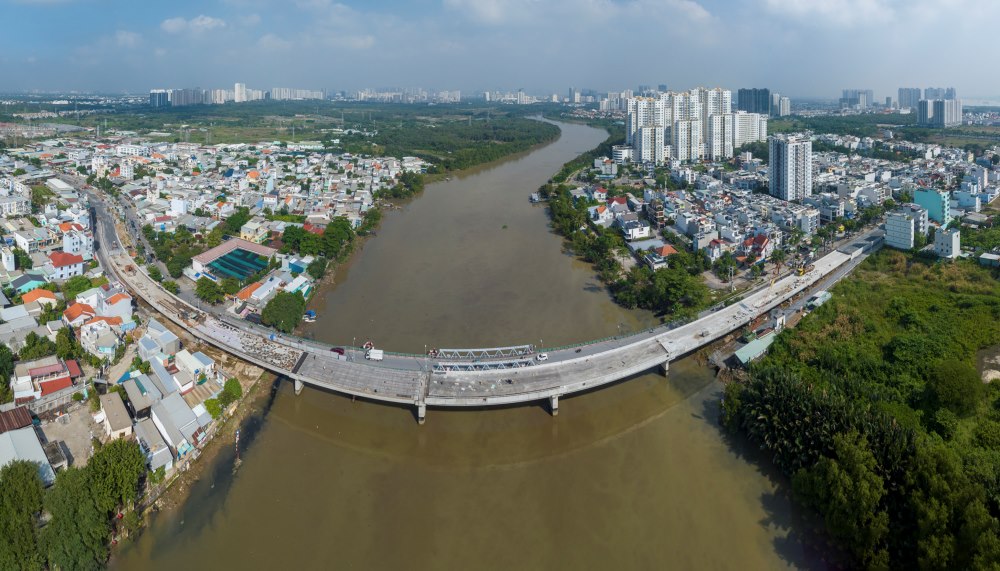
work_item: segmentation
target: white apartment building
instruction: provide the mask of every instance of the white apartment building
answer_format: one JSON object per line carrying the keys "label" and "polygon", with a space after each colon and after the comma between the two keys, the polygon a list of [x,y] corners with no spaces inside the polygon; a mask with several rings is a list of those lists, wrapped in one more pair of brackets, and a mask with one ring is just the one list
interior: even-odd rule
{"label": "white apartment building", "polygon": [[67,253],[80,255],[84,261],[89,261],[93,259],[94,244],[92,235],[86,232],[77,230],[73,230],[63,234],[63,251]]}
{"label": "white apartment building", "polygon": [[915,235],[916,231],[914,218],[909,212],[892,212],[887,216],[885,242],[887,246],[903,250],[909,250],[913,248],[915,244]]}
{"label": "white apartment building", "polygon": [[235,83],[234,88],[234,102],[247,102],[247,91],[245,83]]}
{"label": "white apartment building", "polygon": [[812,168],[811,141],[806,136],[774,136],[769,139],[769,164],[770,194],[780,199],[788,201],[800,200],[812,194]]}
{"label": "white apartment building", "polygon": [[961,254],[960,243],[960,230],[957,228],[945,229],[941,228],[935,233],[934,251],[939,257],[953,259],[957,258]]}
{"label": "white apartment building", "polygon": [[730,113],[713,115],[708,118],[709,123],[705,143],[705,153],[707,157],[713,160],[717,160],[729,158],[733,157],[734,149],[733,137],[734,133],[734,115]]}
{"label": "white apartment building", "polygon": [[681,161],[696,161],[701,159],[703,154],[703,147],[701,138],[702,128],[700,120],[681,120],[674,122],[672,130],[672,138],[671,142],[672,158]]}
{"label": "white apartment building", "polygon": [[120,157],[133,156],[150,156],[150,150],[148,147],[140,145],[123,144],[115,147],[115,154]]}
{"label": "white apartment building", "polygon": [[643,126],[634,134],[632,160],[635,162],[642,163],[651,162],[656,164],[660,164],[666,159],[665,150],[664,129],[659,126]]}

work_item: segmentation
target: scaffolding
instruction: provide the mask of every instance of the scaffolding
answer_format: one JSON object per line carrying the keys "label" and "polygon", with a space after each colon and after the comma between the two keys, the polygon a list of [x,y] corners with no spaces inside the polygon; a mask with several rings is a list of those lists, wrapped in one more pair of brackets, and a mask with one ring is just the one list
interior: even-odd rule
{"label": "scaffolding", "polygon": [[462,349],[433,349],[429,352],[430,356],[439,359],[457,359],[461,360],[494,359],[514,359],[531,355],[534,353],[534,345],[519,345],[517,346],[486,348]]}
{"label": "scaffolding", "polygon": [[456,362],[435,363],[433,366],[433,372],[470,371],[478,371],[499,370],[518,369],[532,366],[535,362],[531,359],[516,359],[518,360],[494,361]]}

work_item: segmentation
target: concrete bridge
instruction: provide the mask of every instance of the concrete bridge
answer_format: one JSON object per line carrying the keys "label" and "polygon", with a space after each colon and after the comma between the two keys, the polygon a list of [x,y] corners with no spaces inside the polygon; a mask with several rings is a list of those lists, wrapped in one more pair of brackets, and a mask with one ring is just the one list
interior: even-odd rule
{"label": "concrete bridge", "polygon": [[[664,326],[626,337],[595,341],[563,349],[547,350],[547,361],[537,361],[529,346],[483,350],[450,350],[437,356],[386,353],[383,362],[366,361],[360,348],[347,348],[344,355],[333,352],[331,346],[296,337],[280,335],[242,320],[204,312],[166,291],[140,269],[135,269],[135,263],[120,246],[116,230],[102,202],[96,200],[98,236],[101,245],[98,252],[105,268],[132,292],[164,316],[199,339],[233,355],[294,381],[297,395],[305,384],[372,400],[414,406],[419,423],[424,423],[427,407],[482,407],[548,400],[553,416],[559,413],[559,397],[599,387],[639,373],[659,368],[666,374],[671,361],[695,351],[740,328],[831,274],[837,280],[856,264],[858,255],[834,251],[816,261],[812,270],[802,276],[788,276],[736,303],[673,330]],[[453,365],[485,362],[507,364],[493,367],[459,367]]]}

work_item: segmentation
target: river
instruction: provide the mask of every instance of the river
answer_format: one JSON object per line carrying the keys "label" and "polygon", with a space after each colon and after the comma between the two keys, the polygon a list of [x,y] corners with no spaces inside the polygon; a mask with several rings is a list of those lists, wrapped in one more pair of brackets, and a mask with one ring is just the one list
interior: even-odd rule
{"label": "river", "polygon": [[[800,518],[772,476],[738,443],[729,443],[717,424],[718,387],[710,371],[688,358],[671,364],[670,375],[645,374],[597,391],[562,399],[560,415],[552,419],[542,405],[485,410],[428,411],[427,425],[417,426],[411,409],[362,402],[308,388],[298,398],[284,383],[245,429],[241,467],[233,477],[233,453],[219,454],[182,507],[159,514],[139,539],[116,556],[112,566],[122,569],[240,568],[255,569],[399,568],[428,569],[656,568],[755,569],[819,567],[819,557],[803,546]],[[423,195],[386,216],[377,234],[339,275],[336,287],[313,302],[321,317],[306,333],[336,344],[369,338],[389,350],[420,352],[425,347],[470,347],[530,343],[555,346],[636,330],[657,323],[650,313],[624,310],[611,301],[591,268],[563,252],[560,239],[548,230],[545,209],[528,203],[528,196],[565,162],[603,141],[605,132],[585,126],[561,123],[560,140],[519,157],[428,186]]]}

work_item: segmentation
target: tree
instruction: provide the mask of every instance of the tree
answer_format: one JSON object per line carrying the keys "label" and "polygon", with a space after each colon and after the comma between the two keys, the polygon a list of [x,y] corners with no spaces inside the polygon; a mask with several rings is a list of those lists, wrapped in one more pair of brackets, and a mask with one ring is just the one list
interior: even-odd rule
{"label": "tree", "polygon": [[150,264],[147,268],[149,276],[153,281],[160,282],[164,279],[159,268],[154,264]]}
{"label": "tree", "polygon": [[214,304],[221,302],[224,298],[223,292],[219,285],[214,281],[206,277],[202,276],[197,280],[195,292],[198,298],[209,303]]}
{"label": "tree", "polygon": [[15,247],[13,251],[15,258],[15,263],[17,268],[23,270],[28,270],[33,268],[33,262],[29,254],[20,248]]}
{"label": "tree", "polygon": [[167,269],[170,276],[176,279],[183,275],[183,271],[190,262],[190,259],[186,259],[181,257],[174,257],[166,262]]}
{"label": "tree", "polygon": [[[0,343],[0,378],[9,379],[14,371],[14,354],[6,344]],[[8,382],[2,382],[0,385],[0,402],[7,402],[11,400],[13,396]]]}
{"label": "tree", "polygon": [[776,275],[780,274],[783,265],[787,258],[786,252],[782,249],[775,249],[772,253],[770,257],[772,262],[776,265]]}
{"label": "tree", "polygon": [[307,267],[306,272],[307,273],[316,280],[322,279],[326,272],[328,263],[327,259],[323,255],[313,260]]}
{"label": "tree", "polygon": [[952,411],[956,416],[965,417],[972,413],[979,401],[983,392],[983,384],[974,366],[969,363],[955,359],[947,359],[936,364],[933,368],[927,382],[925,395],[929,409],[933,412],[940,408],[945,408]]}
{"label": "tree", "polygon": [[32,331],[25,336],[25,344],[18,355],[21,360],[32,360],[54,354],[56,351],[56,344],[46,337],[42,337]]}
{"label": "tree", "polygon": [[179,293],[180,289],[179,285],[175,282],[171,280],[167,280],[162,283],[162,287],[169,292],[175,295]]}
{"label": "tree", "polygon": [[298,324],[303,315],[305,307],[305,300],[299,292],[292,293],[285,291],[279,291],[266,305],[261,315],[262,322],[266,325],[274,327],[283,333],[291,333]]}
{"label": "tree", "polygon": [[122,506],[126,506],[138,498],[140,480],[146,471],[145,457],[135,440],[116,439],[102,447],[89,460],[86,468],[91,474],[91,487],[97,507],[107,513],[112,513]]}
{"label": "tree", "polygon": [[58,473],[55,484],[45,496],[45,508],[51,515],[51,520],[42,530],[41,543],[50,567],[65,569],[99,570],[103,568],[108,556],[107,540],[109,529],[107,514],[99,508],[91,491],[90,469],[70,467]]}
{"label": "tree", "polygon": [[232,403],[239,399],[242,395],[242,387],[236,378],[231,378],[226,381],[222,390],[218,398],[219,402],[222,407],[227,407]]}
{"label": "tree", "polygon": [[236,278],[228,277],[223,279],[220,286],[222,291],[226,294],[230,295],[234,295],[239,292],[241,288],[240,283]]}
{"label": "tree", "polygon": [[81,352],[81,348],[72,335],[70,328],[64,327],[57,332],[55,346],[56,355],[62,360],[79,358]]}
{"label": "tree", "polygon": [[221,416],[222,412],[222,407],[220,404],[219,399],[211,398],[204,401],[204,405],[207,411],[213,419],[217,419]]}
{"label": "tree", "polygon": [[69,278],[62,286],[62,291],[66,300],[74,300],[78,294],[92,288],[93,287],[90,279],[85,276],[80,275]]}
{"label": "tree", "polygon": [[3,539],[0,543],[0,569],[42,569],[44,560],[39,550],[37,516],[42,511],[44,492],[43,483],[39,474],[38,465],[34,462],[19,460],[0,468],[0,535]]}
{"label": "tree", "polygon": [[888,554],[884,545],[889,526],[889,517],[881,505],[886,492],[883,480],[879,475],[877,462],[868,445],[868,441],[855,430],[845,434],[838,434],[833,437],[834,457],[823,457],[811,467],[800,469],[792,479],[793,489],[802,500],[823,515],[827,529],[831,535],[847,547],[858,560],[873,568],[885,568],[888,564]]}

